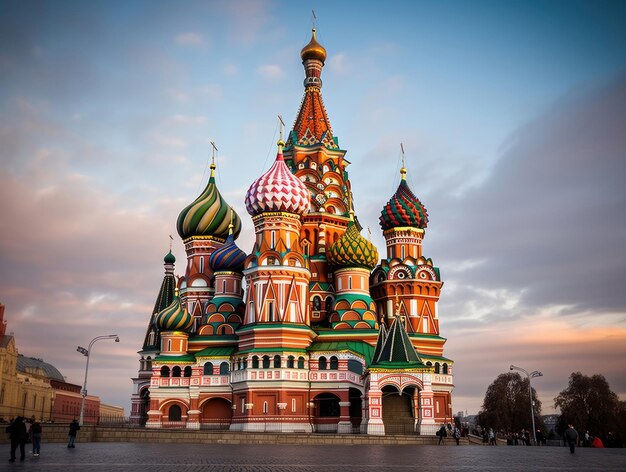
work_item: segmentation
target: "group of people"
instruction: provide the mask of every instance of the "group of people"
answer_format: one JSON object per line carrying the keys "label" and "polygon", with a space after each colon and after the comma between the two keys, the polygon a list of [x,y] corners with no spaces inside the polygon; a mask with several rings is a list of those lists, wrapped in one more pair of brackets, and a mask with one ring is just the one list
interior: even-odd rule
{"label": "group of people", "polygon": [[[9,462],[16,462],[16,453],[19,446],[20,453],[20,461],[25,461],[25,450],[27,442],[32,442],[32,454],[37,458],[40,454],[42,430],[42,426],[40,421],[36,420],[34,416],[30,418],[25,418],[21,416],[17,416],[10,423],[6,430],[9,435],[11,444],[10,457]],[[67,448],[74,448],[75,439],[80,428],[78,421],[74,419],[69,427]]]}
{"label": "group of people", "polygon": [[29,418],[25,418],[21,416],[17,416],[5,430],[9,435],[11,443],[11,453],[9,462],[15,462],[16,458],[16,452],[19,445],[20,451],[20,461],[24,461],[25,457],[25,446],[28,441],[32,442],[34,456],[39,456],[40,452],[42,427],[40,422],[33,417]]}
{"label": "group of people", "polygon": [[462,437],[462,433],[460,429],[456,425],[453,427],[449,423],[448,425],[442,424],[440,428],[436,433],[439,438],[438,444],[441,445],[442,443],[445,444],[445,438],[449,435],[455,440],[457,445],[461,444],[460,443],[460,438]]}

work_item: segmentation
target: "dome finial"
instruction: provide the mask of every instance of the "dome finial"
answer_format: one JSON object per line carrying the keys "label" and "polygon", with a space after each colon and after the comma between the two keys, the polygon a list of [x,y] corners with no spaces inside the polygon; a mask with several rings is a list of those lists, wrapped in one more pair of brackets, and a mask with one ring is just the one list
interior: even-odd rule
{"label": "dome finial", "polygon": [[279,139],[277,143],[278,147],[278,154],[282,154],[285,144],[283,140],[283,134],[284,122],[281,115],[278,115],[279,125]]}
{"label": "dome finial", "polygon": [[316,36],[316,30],[315,25],[312,29],[312,36],[310,41],[301,51],[301,58],[304,64],[308,60],[315,60],[319,61],[323,64],[326,58],[326,50],[322,45],[318,43]]}
{"label": "dome finial", "polygon": [[401,148],[401,152],[402,166],[400,170],[401,178],[402,180],[406,180],[407,168],[406,170],[405,163],[405,155],[404,150],[403,143],[400,143]]}
{"label": "dome finial", "polygon": [[214,141],[211,141],[210,143],[212,147],[212,159],[210,167],[211,172],[210,174],[210,178],[214,178],[215,171],[216,167],[215,160],[215,154],[217,150],[217,148]]}

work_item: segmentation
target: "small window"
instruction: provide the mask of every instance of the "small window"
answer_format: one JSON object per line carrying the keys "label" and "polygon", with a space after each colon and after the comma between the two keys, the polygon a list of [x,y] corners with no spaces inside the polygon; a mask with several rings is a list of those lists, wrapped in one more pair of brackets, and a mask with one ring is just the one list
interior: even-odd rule
{"label": "small window", "polygon": [[243,369],[247,369],[248,362],[246,357],[245,359],[244,357],[243,362]]}
{"label": "small window", "polygon": [[347,365],[348,363],[348,370],[355,373],[360,375],[363,374],[363,367],[362,363],[357,360],[353,359],[349,359]]}
{"label": "small window", "polygon": [[229,374],[229,366],[228,362],[222,362],[220,365],[220,375],[225,375]]}
{"label": "small window", "polygon": [[162,366],[160,371],[161,377],[169,377],[170,375],[170,368],[167,366]]}
{"label": "small window", "polygon": [[443,374],[448,374],[448,367],[447,363],[444,363],[442,367],[443,367]]}
{"label": "small window", "polygon": [[295,358],[294,356],[288,356],[287,364],[287,368],[294,368],[294,364]]}
{"label": "small window", "polygon": [[436,362],[435,365],[435,373],[439,374],[440,372],[440,366],[439,362]]}
{"label": "small window", "polygon": [[304,357],[300,356],[298,359],[298,369],[304,369],[305,367],[305,361]]}
{"label": "small window", "polygon": [[296,407],[297,407],[296,403],[296,399],[294,399],[296,398],[292,399],[292,413],[295,413],[296,411]]}
{"label": "small window", "polygon": [[270,360],[269,356],[265,355],[264,357],[263,355],[262,362],[263,368],[266,369],[270,367]]}
{"label": "small window", "polygon": [[259,357],[255,355],[252,359],[252,368],[254,369],[258,369],[259,367]]}
{"label": "small window", "polygon": [[202,273],[204,272],[204,258],[202,255],[200,258],[200,267],[199,272]]}
{"label": "small window", "polygon": [[184,369],[184,377],[191,377],[192,373],[192,369],[191,366],[186,366]]}
{"label": "small window", "polygon": [[318,362],[319,368],[319,370],[326,370],[327,368],[327,361],[326,357],[322,356],[323,357],[320,357]]}
{"label": "small window", "polygon": [[213,364],[210,362],[206,362],[204,365],[203,371],[203,375],[213,375]]}
{"label": "small window", "polygon": [[273,322],[274,320],[274,302],[270,302],[272,301],[268,302],[268,320],[269,322]]}
{"label": "small window", "polygon": [[275,247],[275,231],[271,231],[271,249],[274,249]]}
{"label": "small window", "polygon": [[267,414],[268,410],[268,404],[266,400],[263,405],[263,413],[266,414]]}
{"label": "small window", "polygon": [[280,355],[275,355],[273,360],[274,368],[280,368],[281,366],[281,359]]}
{"label": "small window", "polygon": [[330,359],[330,370],[338,370],[338,359],[336,356],[332,356]]}
{"label": "small window", "polygon": [[172,370],[172,377],[181,377],[181,368],[178,366],[174,366]]}

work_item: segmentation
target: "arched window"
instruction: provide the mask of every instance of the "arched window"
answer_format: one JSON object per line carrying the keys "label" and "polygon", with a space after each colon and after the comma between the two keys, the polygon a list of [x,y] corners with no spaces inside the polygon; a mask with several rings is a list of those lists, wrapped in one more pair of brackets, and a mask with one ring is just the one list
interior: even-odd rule
{"label": "arched window", "polygon": [[437,362],[435,364],[435,373],[439,374],[440,372],[440,364],[441,363]]}
{"label": "arched window", "polygon": [[446,363],[444,363],[442,367],[443,367],[443,374],[448,374],[448,364]]}
{"label": "arched window", "polygon": [[325,301],[325,310],[328,312],[330,312],[332,308],[332,304],[333,302],[331,297],[327,297]]}
{"label": "arched window", "polygon": [[332,356],[330,359],[330,370],[338,370],[338,359],[336,356]]}
{"label": "arched window", "polygon": [[327,361],[326,357],[323,356],[319,358],[319,370],[326,370],[327,368]]}
{"label": "arched window", "polygon": [[161,377],[169,377],[170,375],[170,368],[167,366],[162,366],[160,371],[161,375]]}
{"label": "arched window", "polygon": [[294,364],[295,358],[294,356],[288,356],[287,364],[287,368],[294,368]]}
{"label": "arched window", "polygon": [[168,416],[168,420],[171,421],[181,421],[182,415],[182,411],[179,405],[172,405],[169,409]]}
{"label": "arched window", "polygon": [[270,367],[270,360],[269,356],[266,355],[262,357],[262,366],[265,370],[266,369]]}
{"label": "arched window", "polygon": [[313,311],[320,311],[321,309],[321,297],[317,296],[316,295],[313,299]]}
{"label": "arched window", "polygon": [[363,372],[363,365],[358,360],[352,359],[348,359],[348,370],[357,374],[361,375]]}
{"label": "arched window", "polygon": [[258,369],[259,367],[259,357],[255,355],[252,359],[252,368],[254,369]]}
{"label": "arched window", "polygon": [[174,366],[172,370],[172,377],[180,377],[181,375],[181,368],[178,366]]}
{"label": "arched window", "polygon": [[280,355],[275,355],[273,360],[274,368],[280,368],[281,366],[281,359]]}
{"label": "arched window", "polygon": [[191,377],[192,373],[192,369],[191,366],[186,366],[184,369],[184,377]]}
{"label": "arched window", "polygon": [[204,365],[203,371],[203,375],[213,375],[213,364],[210,362],[206,362]]}
{"label": "arched window", "polygon": [[243,361],[243,369],[247,369],[247,365],[248,363],[247,358],[244,358]]}
{"label": "arched window", "polygon": [[305,367],[305,361],[304,357],[300,356],[298,359],[297,369],[304,369]]}
{"label": "arched window", "polygon": [[236,365],[236,369],[239,370],[243,369],[242,368],[242,360],[240,357],[237,361]]}
{"label": "arched window", "polygon": [[220,364],[220,375],[225,375],[229,374],[229,366],[228,362],[225,362],[225,361]]}

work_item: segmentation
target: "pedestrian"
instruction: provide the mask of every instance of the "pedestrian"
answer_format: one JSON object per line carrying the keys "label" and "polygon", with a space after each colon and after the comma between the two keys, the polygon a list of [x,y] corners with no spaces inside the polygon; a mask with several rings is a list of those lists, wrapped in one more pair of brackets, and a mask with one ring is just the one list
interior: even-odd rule
{"label": "pedestrian", "polygon": [[578,439],[578,433],[574,428],[573,424],[569,424],[567,429],[564,433],[564,437],[569,446],[571,454],[575,454],[575,447],[577,443]]}
{"label": "pedestrian", "polygon": [[447,433],[445,425],[442,424],[437,434],[439,436],[439,440],[438,445],[439,445],[443,443],[445,444],[445,440],[443,440],[447,437]]}
{"label": "pedestrian", "polygon": [[42,428],[41,424],[38,420],[34,420],[31,427],[32,438],[33,450],[33,455],[37,457],[40,455],[41,438]]}
{"label": "pedestrian", "polygon": [[9,427],[7,427],[7,432],[9,433],[11,442],[11,449],[9,462],[15,462],[16,458],[16,452],[18,445],[20,448],[20,461],[24,461],[25,457],[25,446],[27,439],[27,435],[26,426],[24,422],[24,417],[18,416],[13,421]]}
{"label": "pedestrian", "polygon": [[68,438],[68,443],[67,447],[70,448],[74,448],[75,446],[74,444],[76,439],[77,431],[80,430],[80,426],[77,420],[75,418],[70,425],[69,429]]}
{"label": "pedestrian", "polygon": [[460,431],[457,427],[455,427],[453,432],[453,436],[455,440],[457,445],[461,444],[460,443],[461,432]]}
{"label": "pedestrian", "polygon": [[488,432],[489,441],[489,445],[497,445],[497,443],[496,438],[497,440],[496,434],[493,429],[494,428],[489,428],[489,434]]}

